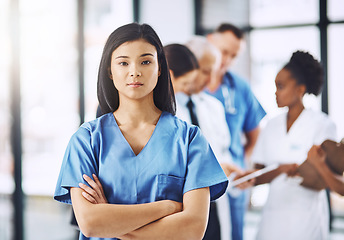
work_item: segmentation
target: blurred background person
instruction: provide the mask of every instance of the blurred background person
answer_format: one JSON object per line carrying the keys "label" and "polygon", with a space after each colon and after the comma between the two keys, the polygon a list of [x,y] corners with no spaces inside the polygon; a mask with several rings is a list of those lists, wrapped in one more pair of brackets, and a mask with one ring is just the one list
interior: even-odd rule
{"label": "blurred background person", "polygon": [[[176,97],[176,116],[188,122],[200,127],[202,132],[208,141],[227,176],[233,171],[230,167],[231,157],[228,149],[230,142],[230,137],[228,128],[225,121],[224,109],[221,103],[215,98],[202,92],[206,82],[210,79],[211,73],[216,63],[216,49],[212,52],[209,48],[201,50],[204,54],[202,54],[201,61],[198,61],[192,51],[184,45],[178,44],[171,44],[164,47],[167,60],[171,73],[172,82],[174,86]],[[221,219],[228,223],[229,219],[228,212],[229,211],[228,200],[225,199],[224,206],[218,206],[217,202],[211,202],[207,229],[203,239],[216,240],[221,239],[221,232],[224,239],[229,239],[228,226],[221,227],[217,209],[226,209],[227,215],[223,215]],[[198,46],[203,48],[205,46]]]}
{"label": "blurred background person", "polygon": [[286,65],[280,70],[275,79],[276,91],[276,101],[279,108],[286,108],[285,112],[269,120],[259,137],[252,156],[252,160],[256,165],[257,169],[277,163],[281,164],[275,175],[269,176],[262,182],[271,182],[268,198],[264,208],[261,221],[257,235],[257,240],[288,239],[329,239],[329,220],[328,207],[325,190],[317,191],[300,186],[300,182],[294,181],[286,175],[296,173],[296,166],[306,160],[308,151],[314,144],[319,145],[326,139],[336,139],[336,126],[324,113],[305,108],[303,98],[305,94],[319,95],[323,82],[323,69],[319,62],[307,52],[295,51]]}
{"label": "blurred background person", "polygon": [[[259,132],[259,123],[266,114],[264,110],[252,92],[247,82],[243,79],[229,70],[232,63],[238,54],[244,37],[243,33],[240,29],[233,25],[228,23],[223,23],[215,31],[207,36],[209,42],[220,50],[222,58],[220,67],[212,81],[207,86],[207,92],[218,99],[224,105],[226,116],[226,120],[231,136],[231,144],[229,148],[235,164],[242,169],[248,169],[249,163],[244,160],[249,159],[258,136]],[[239,240],[243,240],[244,215],[247,208],[249,193],[245,191],[238,196],[232,197],[230,194],[230,206],[232,229],[232,239]],[[243,143],[243,134],[245,137],[245,143]]]}

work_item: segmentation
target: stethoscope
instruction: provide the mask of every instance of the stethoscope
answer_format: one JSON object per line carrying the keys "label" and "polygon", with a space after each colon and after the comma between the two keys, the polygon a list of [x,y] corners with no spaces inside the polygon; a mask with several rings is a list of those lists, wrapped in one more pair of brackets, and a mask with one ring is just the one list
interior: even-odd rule
{"label": "stethoscope", "polygon": [[225,76],[227,76],[223,79],[229,83],[227,84],[222,84],[221,87],[222,94],[224,98],[224,106],[226,113],[232,114],[233,115],[237,113],[237,109],[235,107],[235,97],[234,82],[232,76],[227,72]]}

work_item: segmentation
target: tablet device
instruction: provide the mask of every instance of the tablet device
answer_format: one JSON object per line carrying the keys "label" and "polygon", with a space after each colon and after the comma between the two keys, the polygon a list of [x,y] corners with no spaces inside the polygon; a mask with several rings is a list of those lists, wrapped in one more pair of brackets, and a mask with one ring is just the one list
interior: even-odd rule
{"label": "tablet device", "polygon": [[278,168],[279,164],[273,164],[264,168],[253,172],[247,175],[233,181],[230,181],[229,186],[227,187],[231,188],[236,186],[240,184],[250,180],[254,178],[258,177],[264,174],[272,171]]}

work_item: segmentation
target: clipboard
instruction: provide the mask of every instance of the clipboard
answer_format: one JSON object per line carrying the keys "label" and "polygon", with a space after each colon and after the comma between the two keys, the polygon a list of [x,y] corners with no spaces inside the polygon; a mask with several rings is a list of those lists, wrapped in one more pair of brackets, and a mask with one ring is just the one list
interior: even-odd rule
{"label": "clipboard", "polygon": [[[340,144],[332,140],[325,140],[321,145],[321,147],[325,152],[327,156],[325,160],[326,163],[332,172],[338,175],[343,175],[344,171],[344,148],[343,139]],[[300,184],[303,186],[314,190],[319,191],[327,187],[327,185],[324,180],[313,165],[306,160],[299,166],[298,170],[304,181]]]}
{"label": "clipboard", "polygon": [[[230,184],[229,182],[228,188],[233,188],[240,184],[255,178],[261,176],[278,168],[279,166],[280,165],[276,163],[268,166],[264,168],[253,172],[236,180],[233,181],[232,182],[230,178]],[[231,179],[235,178],[235,176],[234,177],[230,177]]]}

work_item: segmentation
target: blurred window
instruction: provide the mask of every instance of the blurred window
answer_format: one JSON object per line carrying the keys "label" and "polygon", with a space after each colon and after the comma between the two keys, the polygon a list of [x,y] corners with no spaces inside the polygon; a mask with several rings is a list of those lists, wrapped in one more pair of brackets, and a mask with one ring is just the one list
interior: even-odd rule
{"label": "blurred window", "polygon": [[254,27],[274,26],[283,25],[303,24],[316,23],[319,21],[319,0],[287,0],[250,0],[250,25]]}
{"label": "blurred window", "polygon": [[0,188],[0,238],[5,240],[13,238],[13,228],[12,224],[13,208],[11,204],[11,195],[14,189],[13,172],[13,158],[11,150],[10,133],[11,128],[10,93],[9,77],[10,62],[11,60],[9,52],[11,48],[10,44],[9,27],[9,14],[10,0],[2,0],[0,3],[0,53],[1,51],[0,60],[0,183],[1,181]]}
{"label": "blurred window", "polygon": [[157,33],[163,45],[171,43],[182,43],[188,41],[194,33],[194,0],[158,0],[160,1],[152,0],[140,0],[140,22],[150,24],[154,29]]}
{"label": "blurred window", "polygon": [[343,65],[344,47],[343,43],[344,37],[344,24],[333,24],[329,26],[328,37],[328,78],[329,86],[328,84],[329,98],[329,114],[335,122],[337,127],[337,131],[339,139],[344,138],[344,113],[342,104],[343,102],[344,80],[344,70]]}
{"label": "blurred window", "polygon": [[10,43],[8,15],[9,4],[9,0],[0,1],[0,50],[1,54],[0,61],[0,130],[0,181],[4,184],[0,184],[0,194],[10,194],[14,191],[13,174],[13,157],[11,152],[10,139],[11,122],[10,109],[10,91],[9,78],[10,60],[11,62],[10,53]]}
{"label": "blurred window", "polygon": [[211,0],[202,0],[202,4],[201,23],[203,28],[208,30],[215,29],[223,22],[229,22],[239,27],[243,26],[247,26],[249,23],[249,0],[215,0],[217,1]]}
{"label": "blurred window", "polygon": [[344,19],[344,1],[342,0],[327,0],[328,8],[328,17],[330,21],[343,21]]}
{"label": "blurred window", "polygon": [[[251,76],[253,90],[268,114],[273,115],[281,111],[277,106],[275,99],[275,78],[277,74],[288,61],[294,51],[299,50],[308,51],[318,59],[320,59],[319,46],[319,30],[315,27],[301,27],[297,28],[287,28],[264,30],[255,30],[250,33],[251,67]],[[320,97],[309,96],[305,96],[305,105],[319,110],[321,107]]]}
{"label": "blurred window", "polygon": [[97,107],[98,107],[97,90],[97,84],[98,70],[103,49],[103,48],[108,37],[115,29],[122,25],[133,22],[133,9],[132,1],[112,0],[87,0],[85,8],[85,75],[85,121],[89,121],[95,119]]}
{"label": "blurred window", "polygon": [[76,19],[76,1],[65,0],[55,1],[33,0],[20,0],[21,46],[21,69],[19,69],[21,78],[22,113],[23,179],[23,190],[26,195],[53,195],[64,152],[72,133],[76,131],[80,121],[78,106],[78,84],[77,51],[76,42],[77,36]]}

